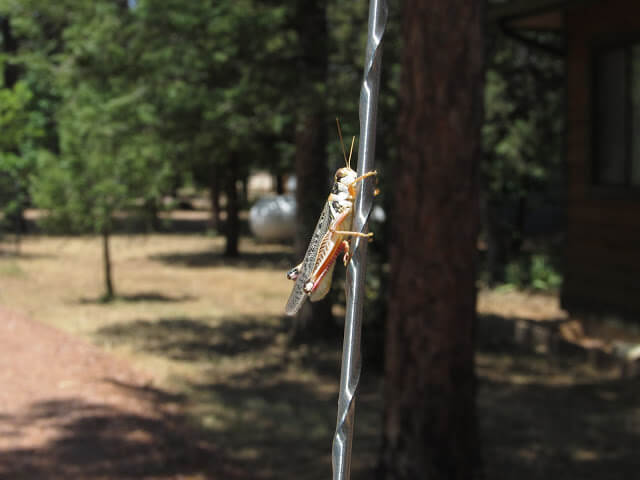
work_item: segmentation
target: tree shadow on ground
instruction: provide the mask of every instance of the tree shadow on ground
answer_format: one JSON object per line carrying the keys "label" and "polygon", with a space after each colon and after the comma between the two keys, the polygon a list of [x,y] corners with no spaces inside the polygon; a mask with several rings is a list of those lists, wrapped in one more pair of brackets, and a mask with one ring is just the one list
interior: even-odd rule
{"label": "tree shadow on ground", "polygon": [[[125,295],[119,294],[108,302],[128,302],[132,303],[143,302],[154,302],[165,303],[184,302],[193,300],[197,300],[195,296],[189,295],[171,296],[158,292],[142,292],[134,294]],[[78,304],[98,304],[107,303],[103,295],[98,297],[83,297],[78,300]]]}
{"label": "tree shadow on ground", "polygon": [[42,253],[24,252],[21,248],[20,250],[12,249],[12,247],[6,249],[0,246],[0,259],[32,260],[48,259],[52,259],[57,257],[57,255],[50,253]]}
{"label": "tree shadow on ground", "polygon": [[[124,343],[152,354],[173,360],[193,362],[200,374],[173,380],[188,399],[188,409],[194,422],[199,424],[211,442],[221,446],[223,457],[242,464],[252,473],[248,478],[282,479],[291,478],[306,480],[331,478],[331,444],[336,422],[337,394],[340,372],[340,344],[291,346],[288,342],[289,321],[278,317],[233,316],[218,318],[191,318],[187,317],[165,318],[152,322],[137,320],[123,325],[104,328],[97,332],[97,338],[112,343]],[[352,479],[368,479],[375,464],[380,430],[380,381],[364,369],[358,406]]]}
{"label": "tree shadow on ground", "polygon": [[[283,360],[265,364],[258,368],[246,370],[222,381],[216,381],[217,374],[213,368],[205,378],[185,385],[190,397],[201,407],[200,414],[212,435],[225,439],[229,449],[224,454],[235,459],[245,459],[250,470],[263,473],[264,478],[275,479],[292,478],[304,480],[319,480],[331,477],[331,447],[336,423],[339,365],[335,365],[334,376],[320,378],[294,371],[288,361]],[[381,422],[380,409],[380,383],[366,378],[361,385],[356,412],[356,424],[352,457],[352,479],[371,479],[376,460]]]}
{"label": "tree shadow on ground", "polygon": [[566,385],[551,386],[543,384],[515,385],[511,383],[489,381],[481,380],[479,397],[481,430],[484,441],[484,455],[487,477],[524,480],[546,478],[583,479],[625,479],[635,477],[640,468],[640,459],[636,453],[640,444],[640,420],[637,408],[638,388],[625,382],[615,381],[570,386]]}
{"label": "tree shadow on ground", "polygon": [[7,431],[17,437],[28,430],[38,432],[43,428],[55,427],[56,436],[32,447],[0,450],[0,477],[15,479],[135,479],[143,478],[172,479],[193,476],[199,478],[248,478],[245,472],[223,459],[218,448],[190,429],[182,416],[168,412],[161,404],[178,400],[154,389],[133,386],[127,389],[153,402],[146,414],[142,415],[103,404],[94,404],[78,398],[56,399],[32,404],[27,410],[2,421]]}
{"label": "tree shadow on ground", "polygon": [[286,270],[292,266],[292,256],[290,248],[283,246],[279,249],[274,251],[256,252],[241,252],[240,256],[236,258],[229,258],[224,256],[222,252],[217,252],[209,250],[198,252],[187,253],[179,252],[167,254],[153,255],[150,258],[155,261],[157,261],[174,266],[181,266],[199,268],[224,267],[230,267],[250,269],[258,268],[280,270]]}
{"label": "tree shadow on ground", "polygon": [[111,344],[125,344],[134,346],[137,350],[166,357],[173,360],[197,362],[209,360],[225,356],[232,357],[244,354],[259,354],[275,341],[276,336],[286,334],[288,327],[286,323],[275,317],[267,317],[260,319],[249,316],[215,318],[211,317],[177,317],[161,318],[155,321],[139,320],[103,327],[95,332],[97,342],[107,342]]}
{"label": "tree shadow on ground", "polygon": [[[185,396],[183,406],[211,444],[220,445],[221,457],[243,465],[251,474],[246,478],[317,480],[331,476],[331,443],[335,427],[339,373],[340,345],[327,344],[292,346],[287,341],[288,324],[278,317],[229,316],[225,317],[186,317],[164,318],[154,322],[137,320],[127,324],[102,329],[96,336],[106,341],[130,344],[154,355],[193,363],[199,373],[175,379],[176,386]],[[518,479],[561,478],[569,480],[634,478],[640,464],[636,451],[640,444],[640,411],[637,406],[640,390],[638,382],[617,380],[608,372],[595,370],[581,358],[561,355],[549,356],[526,352],[519,346],[502,342],[497,349],[481,345],[477,353],[478,401],[481,442],[487,478]],[[382,425],[381,378],[365,363],[357,402],[352,473],[353,480],[370,479],[376,463]]]}
{"label": "tree shadow on ground", "polygon": [[640,412],[638,405],[640,385],[635,379],[620,379],[615,368],[598,368],[581,356],[563,353],[539,354],[523,349],[522,345],[509,344],[504,335],[498,343],[481,341],[476,357],[476,366],[479,383],[478,396],[478,414],[486,477],[523,480],[546,478],[581,479],[621,479],[634,478],[640,470],[640,457],[636,454],[640,444]]}

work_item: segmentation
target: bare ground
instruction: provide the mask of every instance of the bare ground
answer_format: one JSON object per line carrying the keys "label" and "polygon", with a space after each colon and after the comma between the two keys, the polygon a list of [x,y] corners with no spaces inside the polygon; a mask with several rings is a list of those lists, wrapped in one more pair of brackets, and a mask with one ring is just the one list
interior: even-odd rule
{"label": "bare ground", "polygon": [[[283,273],[291,263],[289,246],[259,245],[244,238],[241,244],[242,258],[231,262],[221,256],[222,240],[203,236],[157,235],[113,238],[113,250],[118,300],[108,305],[100,302],[101,278],[99,238],[28,237],[22,244],[20,256],[0,256],[0,302],[23,316],[0,311],[0,478],[21,479],[219,478],[320,480],[330,477],[331,436],[335,425],[340,344],[291,349],[286,342],[287,324],[282,321],[282,307],[290,286]],[[555,297],[514,292],[480,292],[478,307],[481,320],[494,319],[477,350],[478,414],[486,479],[531,480],[543,478],[568,480],[637,478],[640,466],[640,384],[637,379],[621,378],[616,370],[599,369],[582,358],[538,354],[495,341],[508,320],[553,321],[566,318]],[[381,426],[381,378],[366,362],[356,415],[353,479],[369,479],[376,462]]]}
{"label": "bare ground", "polygon": [[152,479],[235,478],[233,470],[220,462],[215,448],[192,436],[175,407],[176,398],[152,387],[150,378],[85,341],[6,310],[0,309],[0,454],[0,477],[10,479],[112,479],[147,478]]}

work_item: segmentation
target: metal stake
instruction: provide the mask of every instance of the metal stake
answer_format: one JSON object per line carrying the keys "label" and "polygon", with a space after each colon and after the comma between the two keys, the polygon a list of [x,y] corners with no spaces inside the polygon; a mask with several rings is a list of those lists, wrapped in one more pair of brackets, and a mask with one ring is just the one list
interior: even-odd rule
{"label": "metal stake", "polygon": [[[333,480],[350,480],[351,456],[356,395],[359,384],[361,368],[361,353],[360,349],[367,242],[356,238],[353,245],[353,255],[347,269],[346,282],[347,295],[340,386],[336,430],[334,435],[332,452]],[[382,50],[382,38],[385,30],[387,18],[387,0],[370,0],[369,8],[368,31],[363,81],[361,89],[359,110],[360,126],[357,173],[361,175],[373,169],[374,161],[377,112]],[[372,208],[373,196],[373,182],[367,180],[363,182],[356,200],[353,224],[353,231],[364,232]]]}

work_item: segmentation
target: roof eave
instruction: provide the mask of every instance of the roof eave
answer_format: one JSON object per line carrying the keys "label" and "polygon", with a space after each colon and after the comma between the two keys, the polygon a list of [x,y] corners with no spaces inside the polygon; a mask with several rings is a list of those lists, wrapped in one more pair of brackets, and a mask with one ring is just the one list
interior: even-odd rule
{"label": "roof eave", "polygon": [[517,1],[511,1],[506,4],[492,6],[488,11],[488,18],[490,22],[502,23],[525,19],[525,18],[546,15],[555,12],[559,13],[565,10],[589,3],[595,0],[521,0]]}

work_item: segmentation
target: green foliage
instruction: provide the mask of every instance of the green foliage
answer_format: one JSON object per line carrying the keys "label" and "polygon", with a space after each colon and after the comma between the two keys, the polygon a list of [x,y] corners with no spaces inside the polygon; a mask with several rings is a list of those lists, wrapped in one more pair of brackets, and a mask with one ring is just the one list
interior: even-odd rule
{"label": "green foliage", "polygon": [[28,86],[25,82],[18,82],[11,88],[4,88],[0,89],[0,128],[2,131],[2,136],[0,136],[0,148],[4,151],[13,149],[38,133],[37,126],[30,122],[30,116],[27,107],[33,95]]}
{"label": "green foliage", "polygon": [[[501,283],[507,277],[516,275],[512,267],[519,257],[537,252],[524,252],[522,248],[529,233],[525,231],[525,221],[528,213],[543,205],[559,211],[563,208],[562,198],[564,187],[564,114],[563,59],[544,53],[508,37],[496,29],[489,29],[487,37],[489,48],[485,81],[485,120],[482,131],[483,138],[482,189],[484,208],[484,235],[489,248],[488,269],[491,283]],[[559,42],[560,38],[550,34],[536,34],[538,40],[547,43]]]}
{"label": "green foliage", "polygon": [[126,46],[135,30],[130,16],[113,2],[91,2],[69,12],[72,22],[63,30],[64,50],[52,59],[55,83],[61,98],[56,117],[59,139],[59,155],[41,151],[32,180],[31,189],[34,203],[48,212],[43,224],[49,228],[85,232],[108,232],[112,230],[115,212],[130,211],[159,197],[167,187],[171,169],[163,145],[155,104],[138,77],[134,60]]}
{"label": "green foliage", "polygon": [[554,263],[549,255],[542,253],[537,253],[530,256],[523,256],[507,264],[505,270],[505,283],[497,287],[500,289],[530,289],[540,291],[557,291],[560,287],[562,283],[562,277]]}
{"label": "green foliage", "polygon": [[[44,58],[45,34],[35,35],[43,19],[34,11],[29,9],[33,3],[28,0],[21,2],[2,0],[0,4],[0,16],[7,20],[10,27],[4,34],[8,38],[0,38],[0,130],[2,134],[0,140],[0,228],[21,232],[23,228],[23,211],[29,203],[30,177],[34,170],[37,158],[43,149],[54,149],[57,142],[57,132],[53,124],[53,117],[57,104],[52,86],[50,74],[45,66]],[[30,51],[26,46],[33,46],[35,51]],[[15,45],[19,47],[16,52]]]}
{"label": "green foliage", "polygon": [[560,286],[562,282],[562,277],[552,264],[547,256],[540,254],[532,255],[530,273],[531,279],[531,286],[537,290],[557,290]]}
{"label": "green foliage", "polygon": [[139,66],[144,72],[145,85],[153,92],[163,124],[163,138],[172,145],[176,162],[193,170],[195,180],[208,185],[208,174],[215,166],[227,168],[231,152],[239,152],[245,160],[241,168],[246,171],[251,165],[264,165],[265,160],[273,161],[277,158],[278,146],[276,141],[266,156],[261,154],[269,140],[282,133],[289,121],[284,108],[283,75],[280,71],[285,48],[290,40],[290,32],[282,26],[285,19],[285,7],[251,0],[190,2],[143,0],[138,3],[134,12],[137,28],[134,48],[139,51]]}
{"label": "green foliage", "polygon": [[19,229],[17,223],[28,200],[28,178],[32,170],[40,139],[44,136],[42,121],[39,112],[34,108],[33,93],[26,81],[18,81],[12,88],[4,87],[0,89],[0,130],[2,134],[0,138],[0,229]]}
{"label": "green foliage", "polygon": [[[50,212],[46,227],[93,233],[111,228],[114,215],[158,204],[161,197],[188,179],[199,185],[209,185],[212,170],[223,177],[233,159],[239,163],[240,178],[256,167],[280,174],[292,171],[296,112],[307,103],[321,102],[328,115],[326,126],[330,132],[327,153],[332,171],[343,162],[332,116],[340,117],[347,142],[358,129],[358,104],[366,38],[368,1],[360,0],[346,4],[331,2],[327,5],[327,38],[328,78],[312,86],[309,97],[301,96],[300,66],[306,61],[297,18],[302,3],[259,0],[205,0],[197,3],[174,0],[139,0],[131,10],[124,1],[109,0],[0,0],[0,15],[8,15],[19,46],[18,53],[0,53],[0,71],[8,64],[20,67],[20,79],[12,88],[0,87],[0,205],[7,219],[18,213],[31,201]],[[485,99],[483,186],[487,208],[498,213],[498,231],[512,243],[504,264],[517,262],[524,237],[521,222],[504,213],[533,198],[550,198],[562,185],[562,151],[563,116],[562,61],[522,45],[496,31],[489,31]],[[397,164],[395,120],[398,106],[399,60],[401,55],[399,9],[391,9],[384,47],[377,155],[381,194],[376,200],[391,214],[392,175],[384,167]],[[377,237],[371,248],[373,292],[385,289],[388,236],[385,225],[373,225]],[[383,312],[383,297],[372,295],[370,300],[382,302],[373,310]],[[526,269],[521,278],[544,277]],[[554,278],[543,280],[552,286]]]}
{"label": "green foliage", "polygon": [[501,32],[492,31],[493,48],[488,60],[485,91],[485,123],[483,127],[484,152],[487,158],[483,170],[489,196],[523,196],[533,191],[548,188],[549,184],[555,186],[560,179],[562,156],[562,134],[564,129],[562,76],[563,72],[563,63],[561,59],[533,50],[505,36]]}
{"label": "green foliage", "polygon": [[[0,0],[0,14],[9,15],[21,48],[10,60],[21,67],[21,89],[32,94],[27,101],[20,89],[12,99],[23,103],[9,110],[14,114],[25,112],[23,102],[30,101],[39,118],[35,125],[43,135],[31,158],[32,166],[39,159],[32,190],[39,205],[51,208],[56,197],[51,191],[70,191],[78,186],[82,197],[109,190],[111,200],[98,209],[84,198],[88,218],[95,218],[95,209],[108,212],[125,206],[113,197],[128,194],[132,188],[114,180],[109,188],[100,178],[125,167],[114,165],[142,154],[141,166],[131,166],[133,172],[148,168],[179,179],[188,176],[207,186],[211,169],[228,170],[232,151],[242,160],[241,175],[258,166],[280,174],[291,170],[294,155],[293,140],[295,113],[301,101],[298,68],[306,53],[299,43],[295,3],[258,0],[211,0],[187,3],[176,0],[139,0],[133,9],[126,8],[126,2],[66,0],[51,2],[44,0]],[[329,5],[330,73],[327,85],[317,85],[317,101],[325,101],[331,114],[341,116],[346,135],[357,131],[357,102],[366,32],[367,1],[360,1],[347,5]],[[138,187],[137,199],[161,192],[165,179],[142,175],[151,185]],[[74,171],[73,182],[62,189],[46,183],[65,176],[52,170]],[[332,122],[327,122],[333,140],[330,151],[336,165],[342,160]],[[10,123],[16,134],[27,135],[23,122],[13,118]],[[77,219],[75,228],[88,229],[86,222]],[[93,172],[91,182],[79,180]],[[96,188],[84,188],[88,182]]]}
{"label": "green foliage", "polygon": [[[12,27],[20,39],[20,50],[11,61],[21,65],[24,81],[15,91],[2,113],[16,135],[28,135],[24,122],[15,117],[25,111],[24,85],[34,84],[42,120],[36,125],[56,133],[42,142],[49,152],[33,152],[32,165],[37,161],[31,189],[36,204],[52,212],[46,224],[85,232],[109,228],[111,214],[156,200],[166,189],[169,179],[188,175],[206,184],[211,167],[228,168],[231,152],[239,153],[245,173],[251,165],[278,164],[276,171],[285,169],[280,159],[292,160],[291,148],[277,137],[291,127],[291,117],[283,107],[294,101],[283,94],[283,83],[292,84],[291,70],[282,73],[282,65],[295,39],[286,23],[287,6],[251,0],[194,2],[140,0],[132,11],[124,3],[104,0],[95,2],[28,0],[24,2],[0,1],[0,12],[11,16]],[[11,145],[25,144],[20,138]],[[21,148],[13,149],[19,157]]]}

